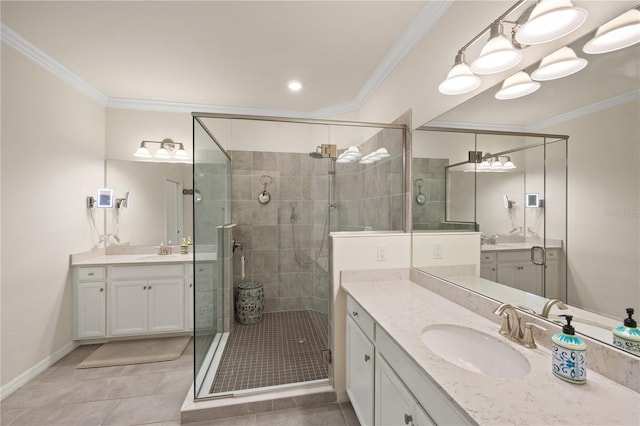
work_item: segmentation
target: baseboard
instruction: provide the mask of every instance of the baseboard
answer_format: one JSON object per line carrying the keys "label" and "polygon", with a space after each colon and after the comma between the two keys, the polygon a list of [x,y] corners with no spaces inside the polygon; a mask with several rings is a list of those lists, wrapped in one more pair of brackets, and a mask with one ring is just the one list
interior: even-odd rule
{"label": "baseboard", "polygon": [[51,355],[42,360],[0,388],[0,400],[2,400],[13,393],[39,374],[41,373],[79,346],[79,343],[75,341],[71,341]]}
{"label": "baseboard", "polygon": [[337,403],[338,402],[342,403],[345,402],[350,402],[350,399],[346,391],[347,390],[336,390]]}

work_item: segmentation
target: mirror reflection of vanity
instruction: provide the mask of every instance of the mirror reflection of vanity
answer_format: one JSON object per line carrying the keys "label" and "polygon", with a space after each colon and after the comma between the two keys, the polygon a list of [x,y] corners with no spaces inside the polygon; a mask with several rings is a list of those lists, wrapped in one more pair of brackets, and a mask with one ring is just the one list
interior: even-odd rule
{"label": "mirror reflection of vanity", "polygon": [[[621,325],[628,306],[640,311],[640,99],[640,50],[637,45],[610,53],[591,55],[583,53],[582,46],[594,36],[590,33],[569,45],[578,55],[590,61],[585,69],[568,77],[544,82],[536,93],[517,99],[502,101],[493,98],[499,87],[489,89],[413,132],[412,199],[414,243],[425,234],[436,235],[444,231],[457,231],[461,239],[466,233],[477,242],[475,253],[469,253],[469,264],[437,269],[420,265],[425,262],[414,254],[413,266],[506,303],[532,309],[540,316],[540,304],[554,297],[569,304],[569,310],[559,311],[556,304],[551,310],[548,320],[558,320],[558,314],[570,312],[577,318],[576,331],[611,344],[613,327]],[[496,284],[495,270],[486,267],[485,256],[495,269],[501,254],[509,253],[508,244],[539,244],[541,238],[547,254],[547,274],[558,275],[560,286],[552,292],[548,280],[542,292],[520,290],[514,285]],[[505,152],[518,168],[500,174],[469,172],[463,168],[479,166],[469,161],[470,152]],[[549,253],[556,252],[555,269],[550,273]],[[426,257],[433,258],[443,253],[433,249]],[[542,153],[527,149],[541,143]],[[540,63],[536,63],[524,70],[530,74]],[[569,136],[565,148],[560,140],[562,135]],[[459,129],[481,129],[477,132],[464,132]],[[473,231],[480,231],[485,235],[480,239]],[[544,134],[548,137],[533,137],[531,133]]]}
{"label": "mirror reflection of vanity", "polygon": [[183,238],[191,237],[192,229],[192,195],[183,194],[183,190],[189,191],[192,186],[192,164],[178,163],[112,160],[107,160],[105,186],[114,190],[114,199],[127,199],[126,207],[108,209],[106,228],[108,234],[117,235],[118,239],[109,237],[109,245],[154,246],[159,246],[161,242],[167,243],[171,241],[173,245],[179,245]]}

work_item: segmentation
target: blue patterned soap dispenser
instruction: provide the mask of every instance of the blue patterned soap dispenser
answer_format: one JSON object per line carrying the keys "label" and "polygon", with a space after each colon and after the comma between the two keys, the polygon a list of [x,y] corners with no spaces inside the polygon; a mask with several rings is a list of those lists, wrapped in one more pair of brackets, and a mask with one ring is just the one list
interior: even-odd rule
{"label": "blue patterned soap dispenser", "polygon": [[624,350],[640,356],[640,331],[637,327],[637,323],[632,317],[634,310],[633,308],[627,308],[626,311],[629,317],[624,319],[623,325],[616,327],[613,331],[613,345]]}
{"label": "blue patterned soap dispenser", "polygon": [[584,384],[586,381],[586,345],[580,338],[576,336],[574,328],[571,324],[573,316],[569,315],[561,315],[566,318],[567,324],[563,326],[562,332],[555,334],[552,338],[552,364],[553,374],[566,381],[577,384]]}

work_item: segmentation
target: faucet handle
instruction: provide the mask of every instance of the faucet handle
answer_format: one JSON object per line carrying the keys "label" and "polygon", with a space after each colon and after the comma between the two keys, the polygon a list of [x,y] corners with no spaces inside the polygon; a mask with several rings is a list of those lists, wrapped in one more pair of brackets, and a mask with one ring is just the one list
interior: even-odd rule
{"label": "faucet handle", "polygon": [[542,331],[547,331],[547,329],[537,324],[533,323],[525,323],[525,328],[523,340],[523,344],[526,348],[535,349],[537,346],[535,342],[532,330],[532,326]]}

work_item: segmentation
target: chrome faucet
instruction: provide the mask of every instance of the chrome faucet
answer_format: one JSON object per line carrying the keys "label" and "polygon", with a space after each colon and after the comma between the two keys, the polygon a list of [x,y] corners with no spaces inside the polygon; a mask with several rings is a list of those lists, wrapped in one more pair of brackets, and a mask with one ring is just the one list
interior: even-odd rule
{"label": "chrome faucet", "polygon": [[569,308],[561,301],[557,299],[549,299],[545,304],[542,309],[541,316],[545,318],[549,318],[549,314],[551,309],[554,305],[557,305],[558,309],[563,310],[565,310]]}
{"label": "chrome faucet", "polygon": [[510,304],[502,304],[494,310],[494,314],[502,316],[503,320],[499,333],[520,344],[528,348],[533,349],[537,347],[534,338],[532,328],[535,327],[542,331],[548,330],[534,323],[526,323],[524,333],[521,328],[521,321],[522,317],[518,315],[517,311]]}

